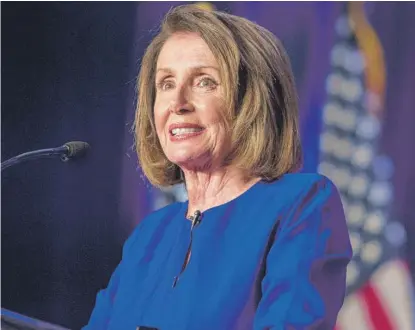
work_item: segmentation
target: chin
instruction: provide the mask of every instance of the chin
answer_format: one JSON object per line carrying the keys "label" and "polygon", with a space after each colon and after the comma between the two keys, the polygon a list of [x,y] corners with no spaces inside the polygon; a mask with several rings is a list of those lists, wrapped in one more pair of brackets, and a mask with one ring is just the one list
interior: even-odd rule
{"label": "chin", "polygon": [[197,152],[188,150],[185,150],[181,151],[175,152],[168,155],[168,159],[173,163],[181,167],[188,168],[200,167],[204,162],[203,159],[207,160],[205,159],[207,158],[202,156],[207,153],[205,152]]}
{"label": "chin", "polygon": [[194,161],[195,157],[191,155],[185,154],[182,154],[178,155],[173,155],[170,157],[168,157],[171,162],[180,166],[183,165],[185,165]]}

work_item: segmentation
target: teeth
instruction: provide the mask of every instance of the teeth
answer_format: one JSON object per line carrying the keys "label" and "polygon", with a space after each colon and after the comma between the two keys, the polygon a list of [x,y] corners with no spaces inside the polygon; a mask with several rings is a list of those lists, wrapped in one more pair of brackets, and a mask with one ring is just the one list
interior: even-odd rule
{"label": "teeth", "polygon": [[203,129],[201,128],[177,128],[172,130],[172,134],[175,135],[187,134],[201,131]]}

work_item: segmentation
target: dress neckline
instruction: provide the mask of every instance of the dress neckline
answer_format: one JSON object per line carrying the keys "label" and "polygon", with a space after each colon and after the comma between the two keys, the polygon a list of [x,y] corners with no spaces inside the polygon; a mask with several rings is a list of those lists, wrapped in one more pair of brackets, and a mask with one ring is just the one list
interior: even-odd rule
{"label": "dress neckline", "polygon": [[[257,191],[258,191],[259,187],[263,186],[267,184],[268,183],[262,180],[259,180],[242,193],[229,201],[219,205],[209,208],[202,212],[202,215],[205,216],[216,212],[226,208],[229,206],[242,201],[246,200]],[[187,199],[184,203],[183,201],[180,212],[181,216],[182,217],[190,223],[191,219],[188,219],[186,216],[188,208],[188,204],[189,202]]]}

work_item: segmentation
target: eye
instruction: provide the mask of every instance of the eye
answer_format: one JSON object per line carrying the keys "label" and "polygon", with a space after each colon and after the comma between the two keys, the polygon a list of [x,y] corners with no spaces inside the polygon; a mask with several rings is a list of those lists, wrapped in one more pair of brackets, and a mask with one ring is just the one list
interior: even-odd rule
{"label": "eye", "polygon": [[164,80],[156,84],[157,89],[161,90],[162,91],[166,91],[171,89],[174,88],[174,82],[170,80]]}
{"label": "eye", "polygon": [[218,84],[216,81],[211,78],[207,77],[203,77],[198,81],[197,86],[208,90],[212,90],[216,88]]}

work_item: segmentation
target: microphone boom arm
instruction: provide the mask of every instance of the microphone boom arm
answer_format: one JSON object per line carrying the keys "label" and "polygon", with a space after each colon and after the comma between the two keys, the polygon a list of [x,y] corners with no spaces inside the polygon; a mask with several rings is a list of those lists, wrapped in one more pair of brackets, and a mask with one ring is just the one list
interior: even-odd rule
{"label": "microphone boom arm", "polygon": [[43,149],[27,152],[11,158],[1,163],[1,172],[7,168],[20,163],[41,158],[45,158],[60,157],[62,161],[68,161],[69,159],[78,157],[84,155],[87,150],[89,149],[89,145],[85,142],[74,141],[76,142],[69,142],[64,145],[60,147],[53,148]]}
{"label": "microphone boom arm", "polygon": [[37,150],[24,153],[9,159],[1,163],[1,171],[9,167],[29,160],[33,160],[41,158],[49,158],[57,156],[64,156],[66,147],[60,147],[58,148],[53,148]]}

